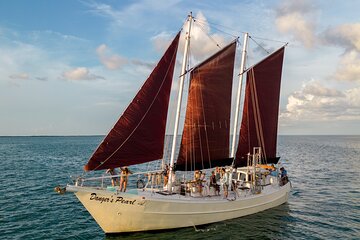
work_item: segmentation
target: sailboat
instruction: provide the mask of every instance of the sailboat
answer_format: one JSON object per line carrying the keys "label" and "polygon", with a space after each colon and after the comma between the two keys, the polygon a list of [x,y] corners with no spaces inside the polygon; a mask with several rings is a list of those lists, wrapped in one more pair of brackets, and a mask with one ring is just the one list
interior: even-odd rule
{"label": "sailboat", "polygon": [[[186,22],[185,42],[183,63],[179,80],[179,87],[173,137],[167,178],[162,177],[163,167],[152,171],[134,172],[129,176],[138,178],[137,185],[125,192],[116,187],[111,186],[110,180],[115,177],[129,177],[122,174],[109,176],[89,177],[80,176],[66,186],[66,191],[74,193],[105,233],[117,233],[169,229],[201,225],[222,221],[260,212],[287,202],[291,188],[290,183],[281,181],[273,165],[278,163],[279,159],[276,154],[280,86],[284,52],[284,46],[249,68],[245,70],[245,64],[248,33],[245,33],[239,77],[239,85],[236,98],[234,128],[230,128],[232,92],[235,56],[237,40],[235,40],[193,68],[187,69],[188,54],[194,17],[190,14]],[[154,69],[122,115],[97,148],[84,168],[86,172],[110,169],[158,161],[164,158],[165,133],[171,88],[181,33],[179,31]],[[224,196],[225,188],[221,189],[219,195],[214,187],[209,185],[206,179],[193,179],[191,174],[200,170],[209,173],[216,168],[221,168],[228,179],[223,185],[228,187],[228,195]],[[186,74],[190,74],[185,119],[180,144],[177,142],[179,131],[181,106],[183,101],[184,82]],[[239,140],[236,141],[241,96],[242,80],[246,73],[246,84]],[[159,185],[158,179],[168,181]],[[146,176],[145,181],[139,176]]]}

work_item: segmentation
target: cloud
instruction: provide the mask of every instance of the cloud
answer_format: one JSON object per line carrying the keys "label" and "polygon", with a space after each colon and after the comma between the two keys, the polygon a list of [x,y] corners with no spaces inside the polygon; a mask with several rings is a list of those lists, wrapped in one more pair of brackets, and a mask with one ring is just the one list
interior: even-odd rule
{"label": "cloud", "polygon": [[324,42],[329,44],[341,46],[345,48],[346,50],[350,51],[354,49],[355,49],[360,52],[360,23],[356,23],[354,24],[345,24],[334,27],[329,28],[321,35]]}
{"label": "cloud", "polygon": [[344,53],[344,54],[340,60],[336,72],[334,73],[334,77],[336,80],[345,81],[356,81],[360,83],[360,52],[355,50],[351,50],[351,51]]}
{"label": "cloud", "polygon": [[162,32],[153,37],[151,39],[153,45],[158,52],[164,52],[167,47],[168,47],[171,42],[173,37],[174,37],[173,34],[166,32]]}
{"label": "cloud", "polygon": [[124,58],[118,55],[111,53],[111,51],[105,44],[101,44],[96,50],[96,52],[101,62],[107,69],[114,70],[119,69],[124,65],[128,63],[127,59]]}
{"label": "cloud", "polygon": [[18,79],[25,80],[29,79],[29,75],[26,73],[16,73],[18,74],[13,74],[8,77],[11,79]]}
{"label": "cloud", "polygon": [[[191,56],[195,62],[198,62],[213,54],[217,51],[229,44],[232,39],[229,39],[220,34],[216,33],[212,33],[207,20],[204,15],[200,12],[198,12],[192,25],[191,32],[191,40],[190,50]],[[166,32],[162,32],[151,39],[156,50],[163,52],[169,45],[171,40],[174,35]],[[182,54],[185,43],[184,30],[181,37],[179,45],[180,46],[178,51]],[[185,25],[183,29],[187,29],[187,25]]]}
{"label": "cloud", "polygon": [[37,77],[34,79],[41,81],[46,81],[49,79],[46,77]]}
{"label": "cloud", "polygon": [[295,41],[301,42],[305,47],[309,48],[313,47],[316,42],[316,37],[315,33],[316,23],[314,19],[315,17],[315,8],[309,0],[302,1],[292,0],[284,0],[276,10],[276,20],[275,18],[276,25],[279,31],[283,33],[287,33],[292,35]]}
{"label": "cloud", "polygon": [[288,102],[286,108],[286,110],[279,115],[283,122],[300,121],[308,121],[319,122],[339,120],[360,120],[360,88],[355,88],[341,91],[323,86],[318,82],[311,81],[304,84],[301,90],[293,93],[288,97]]}
{"label": "cloud", "polygon": [[[110,28],[114,31],[123,30],[124,28],[129,29],[133,29],[133,31],[139,30],[140,31],[147,30],[150,28],[155,29],[159,24],[163,24],[165,22],[171,22],[169,21],[163,21],[169,16],[173,17],[172,13],[178,11],[177,5],[179,0],[174,1],[162,0],[155,1],[151,0],[143,0],[122,6],[121,8],[117,8],[107,4],[93,2],[95,1],[85,2],[86,6],[87,5],[91,8],[90,12],[97,15],[107,18],[111,20]],[[146,16],[146,19],[151,19],[151,22],[147,21],[143,21],[139,19],[139,16]],[[162,17],[159,17],[160,12]]]}
{"label": "cloud", "polygon": [[360,22],[355,24],[345,24],[334,27],[329,28],[321,34],[322,41],[326,44],[343,47],[344,48],[344,52],[341,57],[337,68],[333,76],[334,79],[342,81],[356,81],[360,82]]}
{"label": "cloud", "polygon": [[131,63],[136,66],[144,67],[151,70],[155,68],[154,67],[156,66],[156,63],[152,63],[139,60],[132,60]]}
{"label": "cloud", "polygon": [[65,72],[63,72],[62,77],[68,80],[89,80],[104,79],[104,77],[98,76],[90,73],[89,69],[85,67],[79,67]]}

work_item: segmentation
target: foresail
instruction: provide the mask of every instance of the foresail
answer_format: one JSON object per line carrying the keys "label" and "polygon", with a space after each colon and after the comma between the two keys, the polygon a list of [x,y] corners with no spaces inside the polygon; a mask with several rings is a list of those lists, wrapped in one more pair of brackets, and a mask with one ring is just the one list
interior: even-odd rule
{"label": "foresail", "polygon": [[163,154],[164,141],[169,99],[174,69],[180,34],[179,32],[153,71],[143,85],[133,100],[97,149],[83,169],[87,171],[105,169],[138,164],[155,160],[162,158]]}
{"label": "foresail", "polygon": [[236,155],[236,166],[247,166],[247,154],[253,152],[253,147],[261,147],[264,160],[268,163],[277,163],[278,159],[276,155],[277,137],[279,102],[282,68],[284,52],[284,46],[259,63],[252,67],[247,72],[247,78],[244,105],[240,133],[239,143]]}
{"label": "foresail", "polygon": [[190,82],[188,99],[185,122],[178,159],[176,165],[176,170],[190,170],[201,169],[224,165],[230,163],[229,156],[229,138],[232,88],[233,70],[236,46],[236,42],[233,42],[193,69],[190,76]]}

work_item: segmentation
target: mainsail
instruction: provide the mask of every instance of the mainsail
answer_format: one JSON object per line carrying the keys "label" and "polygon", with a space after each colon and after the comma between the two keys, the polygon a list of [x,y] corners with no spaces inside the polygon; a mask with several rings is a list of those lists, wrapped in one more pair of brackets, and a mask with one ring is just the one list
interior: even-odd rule
{"label": "mainsail", "polygon": [[184,129],[178,158],[176,165],[176,170],[193,170],[225,165],[229,163],[229,141],[231,102],[233,71],[236,46],[236,42],[233,42],[203,62],[192,70],[190,77],[190,82]]}
{"label": "mainsail", "polygon": [[248,70],[242,119],[240,131],[240,137],[236,157],[236,166],[247,166],[247,154],[252,153],[254,147],[261,147],[262,151],[263,159],[267,163],[277,163],[278,159],[276,156],[277,134],[280,90],[282,69],[284,51],[284,46]]}
{"label": "mainsail", "polygon": [[86,171],[112,168],[148,162],[162,158],[163,154],[164,141],[169,99],[174,68],[178,46],[180,33],[179,32],[157,65],[126,110],[96,150],[84,168]]}

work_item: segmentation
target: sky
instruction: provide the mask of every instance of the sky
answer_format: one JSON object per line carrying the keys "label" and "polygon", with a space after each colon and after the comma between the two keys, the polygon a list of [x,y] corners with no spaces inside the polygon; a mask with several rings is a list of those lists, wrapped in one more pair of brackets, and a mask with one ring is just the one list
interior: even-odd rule
{"label": "sky", "polygon": [[[0,2],[0,136],[67,135],[104,135],[110,130],[148,76],[171,40],[182,27],[190,10],[198,21],[193,27],[191,45],[191,63],[195,64],[218,50],[217,45],[224,46],[238,36],[242,45],[244,31],[249,33],[253,40],[249,40],[247,67],[257,62],[268,53],[287,43],[282,78],[279,123],[279,135],[339,135],[360,134],[360,27],[359,16],[360,2],[355,0],[342,1],[338,0],[285,0],[216,0],[208,1],[152,0],[126,1],[67,0],[57,1],[39,0],[35,1],[13,0]],[[178,77],[174,77],[170,109],[174,109]],[[168,124],[167,133],[172,133],[172,125]],[[169,111],[169,122],[173,120],[173,113]],[[234,76],[234,90],[239,80]],[[237,52],[237,60],[240,59],[241,50]],[[236,67],[235,76],[240,72]],[[181,55],[177,65],[179,69]]]}

